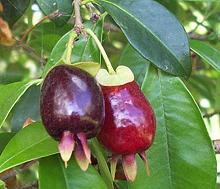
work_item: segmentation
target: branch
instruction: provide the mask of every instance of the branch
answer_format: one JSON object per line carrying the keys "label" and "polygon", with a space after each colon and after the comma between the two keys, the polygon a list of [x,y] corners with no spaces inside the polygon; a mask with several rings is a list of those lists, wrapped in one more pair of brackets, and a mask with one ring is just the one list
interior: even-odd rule
{"label": "branch", "polygon": [[215,112],[205,114],[204,113],[203,118],[209,118],[217,114],[220,114],[220,111],[213,111]]}
{"label": "branch", "polygon": [[215,140],[214,142],[213,140],[215,151],[216,154],[220,154],[220,140]]}
{"label": "branch", "polygon": [[[96,10],[92,3],[88,3],[86,4],[85,5],[85,6],[90,15],[90,19],[93,23],[97,22],[97,19],[98,21],[100,17],[96,12]],[[84,2],[81,2],[81,6],[82,4]]]}
{"label": "branch", "polygon": [[74,28],[75,32],[79,35],[82,31],[84,27],[82,21],[80,10],[80,6],[81,0],[74,0],[74,4],[75,18],[75,23]]}
{"label": "branch", "polygon": [[38,182],[33,182],[32,184],[28,185],[22,187],[21,189],[38,189]]}
{"label": "branch", "polygon": [[3,181],[15,176],[20,173],[26,170],[32,166],[32,165],[36,163],[36,161],[32,161],[25,163],[18,167],[20,168],[17,169],[13,168],[4,172],[1,174],[0,179],[3,180]]}
{"label": "branch", "polygon": [[83,0],[81,3],[81,5],[85,5],[92,2],[92,0]]}
{"label": "branch", "polygon": [[25,32],[25,33],[21,39],[21,42],[23,42],[27,37],[30,33],[31,32],[38,26],[43,22],[48,19],[55,18],[53,17],[58,17],[62,15],[63,15],[63,14],[57,11],[53,12],[50,14],[44,17],[37,23],[33,26],[26,31],[28,32]]}
{"label": "branch", "polygon": [[32,58],[38,62],[42,65],[45,65],[47,61],[47,60],[36,53],[36,51],[29,46],[20,42],[18,44],[13,47],[16,48],[22,48],[26,53],[28,55]]}
{"label": "branch", "polygon": [[208,36],[206,35],[201,35],[191,32],[189,33],[188,34],[188,35],[190,39],[194,39],[202,41],[204,41],[208,40]]}
{"label": "branch", "polygon": [[121,32],[120,28],[113,24],[109,23],[104,23],[104,29],[109,31],[116,32]]}

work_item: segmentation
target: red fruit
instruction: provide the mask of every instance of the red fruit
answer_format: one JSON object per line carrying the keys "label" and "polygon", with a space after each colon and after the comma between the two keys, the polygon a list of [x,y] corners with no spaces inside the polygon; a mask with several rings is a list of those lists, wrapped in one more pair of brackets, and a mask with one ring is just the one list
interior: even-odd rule
{"label": "red fruit", "polygon": [[130,154],[136,152],[141,152],[147,149],[152,144],[154,136],[155,130],[155,121],[154,114],[150,105],[146,99],[138,86],[135,81],[134,81],[121,86],[102,86],[102,89],[105,101],[106,116],[104,126],[99,135],[100,140],[109,150],[115,154]]}
{"label": "red fruit", "polygon": [[104,119],[104,107],[103,96],[100,88],[95,79],[88,73],[78,68],[68,65],[61,65],[52,69],[48,74],[43,84],[40,104],[42,120],[47,131],[54,139],[60,141],[59,146],[60,154],[66,165],[71,156],[73,150],[75,149],[75,156],[78,163],[83,170],[86,170],[90,161],[90,150],[87,144],[87,139],[96,136],[100,129],[100,127],[103,123]]}
{"label": "red fruit", "polygon": [[[154,114],[150,104],[149,103],[133,78],[133,74],[123,67],[119,67],[118,73],[114,74],[120,79],[115,78],[115,84],[112,82],[108,83],[102,79],[105,74],[99,73],[97,77],[101,84],[105,102],[105,119],[104,124],[98,136],[99,141],[110,151],[112,152],[113,156],[111,164],[112,173],[113,179],[114,177],[115,171],[118,158],[119,155],[122,155],[122,163],[125,174],[128,180],[133,181],[136,176],[137,168],[135,158],[135,154],[139,152],[139,154],[145,163],[148,175],[149,173],[147,164],[147,160],[144,152],[151,146],[155,135],[156,123]],[[126,71],[129,76],[123,80],[122,76]],[[104,77],[115,77],[110,75]]]}

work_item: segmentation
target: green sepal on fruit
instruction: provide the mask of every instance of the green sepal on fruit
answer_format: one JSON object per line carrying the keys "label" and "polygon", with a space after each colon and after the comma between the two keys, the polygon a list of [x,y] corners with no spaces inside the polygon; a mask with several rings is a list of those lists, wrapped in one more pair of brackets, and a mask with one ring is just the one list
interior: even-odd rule
{"label": "green sepal on fruit", "polygon": [[96,77],[96,78],[100,85],[105,86],[116,86],[123,85],[130,82],[134,81],[134,75],[130,69],[128,67],[124,66],[118,66],[115,73],[114,74],[110,74],[106,69],[100,69],[97,74]]}

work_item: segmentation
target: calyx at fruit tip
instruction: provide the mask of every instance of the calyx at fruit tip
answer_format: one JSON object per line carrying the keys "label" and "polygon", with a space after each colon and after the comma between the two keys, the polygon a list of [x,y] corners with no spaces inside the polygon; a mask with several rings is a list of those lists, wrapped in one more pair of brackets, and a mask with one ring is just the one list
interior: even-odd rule
{"label": "calyx at fruit tip", "polygon": [[79,166],[82,169],[80,170],[86,171],[88,168],[91,161],[91,160],[87,158],[86,154],[81,143],[80,142],[78,143],[77,144],[74,152],[76,161]]}
{"label": "calyx at fruit tip", "polygon": [[[122,155],[122,164],[125,176],[128,181],[132,182],[135,180],[137,173],[137,163],[135,158],[135,154],[128,154],[126,155]],[[110,160],[111,175],[114,182],[115,179],[116,169],[118,161],[120,157],[120,155],[112,155],[111,162]],[[143,152],[138,153],[142,160],[143,161],[147,176],[150,176],[150,171],[148,163],[147,156],[145,152],[146,151],[141,151]]]}
{"label": "calyx at fruit tip", "polygon": [[64,131],[60,142],[58,146],[58,147],[61,157],[65,164],[65,167],[67,167],[67,163],[70,159],[75,145],[74,136],[71,132],[67,131]]}
{"label": "calyx at fruit tip", "polygon": [[71,157],[73,151],[74,151],[75,157],[76,160],[78,164],[83,171],[86,171],[88,167],[91,162],[91,152],[87,142],[87,139],[85,133],[82,132],[77,134],[78,143],[77,141],[76,147],[75,145],[76,141],[75,143],[74,135],[69,131],[64,131],[60,142],[58,147],[61,157],[65,164],[66,169],[67,168],[67,164]]}
{"label": "calyx at fruit tip", "polygon": [[123,66],[118,66],[116,70],[116,74],[109,74],[107,70],[105,69],[100,69],[96,76],[96,78],[100,85],[105,86],[118,86],[123,85],[127,83],[132,82],[134,80],[134,76],[132,72],[129,67]]}
{"label": "calyx at fruit tip", "polygon": [[124,171],[125,175],[127,179],[128,180],[132,182],[135,180],[137,173],[137,165],[135,157],[135,154],[129,154],[131,155],[126,155],[122,156],[122,164]]}

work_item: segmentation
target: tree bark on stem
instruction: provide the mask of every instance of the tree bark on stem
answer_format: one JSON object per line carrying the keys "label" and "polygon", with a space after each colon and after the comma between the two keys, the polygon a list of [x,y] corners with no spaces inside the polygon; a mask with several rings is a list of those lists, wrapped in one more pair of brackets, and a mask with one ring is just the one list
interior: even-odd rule
{"label": "tree bark on stem", "polygon": [[80,8],[81,0],[74,0],[74,4],[75,18],[75,24],[74,29],[78,35],[82,32],[82,30],[84,27],[82,21],[80,10]]}

